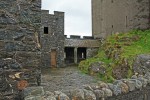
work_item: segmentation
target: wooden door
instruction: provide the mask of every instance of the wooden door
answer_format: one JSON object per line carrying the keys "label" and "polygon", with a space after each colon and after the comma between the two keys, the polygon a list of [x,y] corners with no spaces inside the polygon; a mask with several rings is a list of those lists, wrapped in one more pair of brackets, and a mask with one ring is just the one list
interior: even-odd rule
{"label": "wooden door", "polygon": [[51,51],[51,67],[55,68],[57,64],[56,59],[56,57],[57,53],[55,49],[54,49],[52,50]]}

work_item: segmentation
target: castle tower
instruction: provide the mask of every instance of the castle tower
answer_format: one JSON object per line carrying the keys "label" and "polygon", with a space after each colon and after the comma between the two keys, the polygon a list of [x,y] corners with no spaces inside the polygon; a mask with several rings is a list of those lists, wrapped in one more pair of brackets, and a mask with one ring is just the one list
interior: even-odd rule
{"label": "castle tower", "polygon": [[64,38],[65,40],[64,35],[64,12],[62,12],[54,11],[54,14],[49,14],[49,11],[47,10],[42,10],[42,15],[41,19],[42,19],[41,21],[42,25],[40,37],[41,45],[42,59],[42,63],[43,67],[63,67],[64,61]]}
{"label": "castle tower", "polygon": [[143,29],[141,30],[148,29],[150,26],[149,20],[150,18],[150,0],[92,0],[92,33],[94,37],[106,37],[111,34],[113,33],[120,32],[127,32],[131,30],[138,29]]}

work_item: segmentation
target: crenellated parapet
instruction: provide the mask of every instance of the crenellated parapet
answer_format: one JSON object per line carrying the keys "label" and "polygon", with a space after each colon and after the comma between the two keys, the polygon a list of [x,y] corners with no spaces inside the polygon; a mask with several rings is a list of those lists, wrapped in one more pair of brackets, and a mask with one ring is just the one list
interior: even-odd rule
{"label": "crenellated parapet", "polygon": [[95,37],[89,36],[83,36],[83,38],[80,37],[82,36],[76,35],[70,35],[70,38],[65,38],[65,42],[64,43],[65,47],[85,47],[89,48],[87,47],[92,48],[92,47],[95,48],[99,48],[100,46],[100,40],[96,39],[93,38]]}
{"label": "crenellated parapet", "polygon": [[69,38],[71,39],[65,39],[65,44],[64,42],[65,47],[92,47],[95,48],[93,47],[99,48],[100,46],[100,41],[99,40],[89,39],[73,39]]}

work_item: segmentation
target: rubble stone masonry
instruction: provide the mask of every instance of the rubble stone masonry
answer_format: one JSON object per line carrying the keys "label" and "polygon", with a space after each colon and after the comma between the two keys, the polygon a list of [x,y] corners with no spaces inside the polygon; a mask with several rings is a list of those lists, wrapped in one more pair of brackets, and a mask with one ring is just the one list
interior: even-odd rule
{"label": "rubble stone masonry", "polygon": [[[58,67],[62,67],[64,63],[64,39],[65,41],[64,36],[64,12],[61,12],[55,11],[54,14],[49,14],[49,11],[47,10],[42,10],[42,19],[41,21],[42,25],[40,37],[41,48],[43,49],[41,49],[42,55],[42,63],[43,67],[52,67],[52,59],[53,60],[54,60],[53,62],[56,62],[56,66]],[[56,54],[55,56],[57,57],[52,57],[51,55],[54,49],[55,52],[56,50]]]}
{"label": "rubble stone masonry", "polygon": [[39,36],[41,24],[41,0],[1,0],[0,3],[0,59],[3,59],[10,58],[14,59],[24,67],[36,67],[40,65],[40,55],[41,55],[40,51]]}

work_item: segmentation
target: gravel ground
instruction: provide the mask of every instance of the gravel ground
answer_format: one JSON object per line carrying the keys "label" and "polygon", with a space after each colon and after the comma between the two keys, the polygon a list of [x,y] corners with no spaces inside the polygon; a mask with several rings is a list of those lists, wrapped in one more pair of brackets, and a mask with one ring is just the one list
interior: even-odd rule
{"label": "gravel ground", "polygon": [[93,77],[82,73],[78,70],[76,66],[72,66],[64,68],[50,69],[46,69],[42,70],[42,84],[41,84],[44,88],[45,90],[53,92],[56,91],[60,91],[65,92],[67,90],[71,90],[77,88],[83,88],[84,83],[85,84],[94,83],[96,82],[96,79]]}

